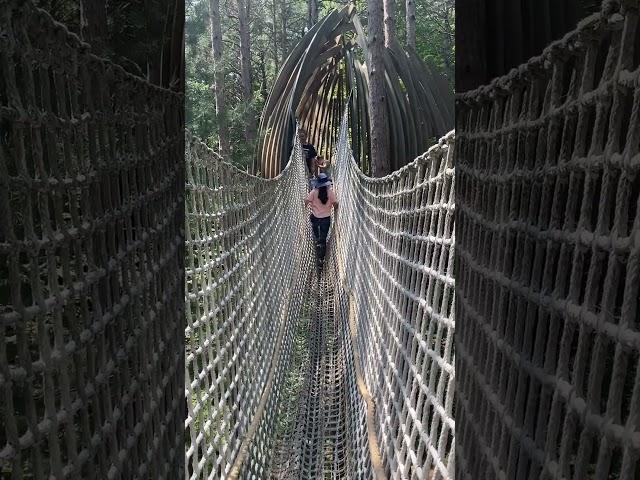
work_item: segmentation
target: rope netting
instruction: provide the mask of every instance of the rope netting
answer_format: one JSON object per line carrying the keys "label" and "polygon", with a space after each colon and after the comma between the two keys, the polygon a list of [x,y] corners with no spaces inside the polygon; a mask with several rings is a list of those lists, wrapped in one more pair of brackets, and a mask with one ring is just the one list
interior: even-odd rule
{"label": "rope netting", "polygon": [[[180,453],[186,439],[186,476],[190,478],[385,478],[452,478],[453,458],[453,282],[451,275],[453,212],[452,135],[405,168],[384,179],[367,179],[358,169],[349,149],[345,119],[337,148],[336,190],[341,200],[329,246],[328,261],[320,275],[316,270],[308,213],[302,202],[308,188],[298,140],[287,168],[275,180],[258,179],[233,168],[196,141],[187,145],[186,193],[181,168],[184,149],[182,98],[125,73],[121,68],[90,53],[89,47],[29,2],[11,2],[1,11],[0,94],[3,135],[0,139],[0,255],[2,294],[0,349],[1,474],[15,478],[180,478]],[[183,224],[186,231],[186,266],[182,262]],[[186,358],[183,352],[183,314],[186,318]],[[183,271],[186,285],[186,313],[181,290]],[[185,379],[179,366],[185,360]]]}
{"label": "rope netting", "polygon": [[348,304],[344,303],[345,296],[338,288],[335,264],[335,250],[329,253],[330,260],[321,275],[315,278],[310,293],[309,320],[303,322],[308,340],[308,359],[303,365],[301,373],[302,389],[291,401],[290,427],[279,432],[277,440],[277,457],[271,469],[271,478],[278,479],[321,478],[361,479],[374,478],[367,441],[366,406],[356,386],[355,366],[348,321]]}
{"label": "rope netting", "polygon": [[453,369],[454,311],[453,249],[454,243],[454,169],[453,132],[407,166],[384,178],[367,178],[356,165],[347,142],[345,121],[338,144],[335,178],[336,190],[340,203],[336,223],[337,267],[340,277],[334,280],[351,300],[350,321],[361,377],[368,392],[364,395],[375,408],[371,424],[377,433],[377,449],[384,476],[397,479],[414,478],[453,479],[455,426],[453,415],[455,378]]}
{"label": "rope netting", "polygon": [[182,368],[184,319],[182,232],[184,220],[182,97],[127,74],[123,69],[90,53],[88,46],[27,1],[8,1],[0,7],[0,317],[0,478],[179,478],[182,474],[184,383]]}
{"label": "rope netting", "polygon": [[349,149],[345,116],[336,152],[335,188],[340,202],[329,239],[328,261],[321,272],[316,269],[308,212],[303,203],[308,188],[297,134],[290,162],[278,178],[267,180],[251,176],[226,163],[196,140],[187,151],[187,331],[186,392],[188,400],[187,478],[418,478],[453,479],[454,424],[453,416],[453,171],[452,133],[404,169],[382,179],[370,179],[360,172]]}
{"label": "rope netting", "polygon": [[484,88],[459,96],[457,108],[457,246],[456,271],[458,302],[457,369],[458,478],[463,479],[640,479],[640,316],[638,311],[640,255],[640,37],[637,2],[604,2],[603,11],[582,21],[576,30],[515,71]]}
{"label": "rope netting", "polygon": [[188,401],[186,466],[188,478],[231,478],[244,477],[265,478],[275,427],[275,412],[278,407],[281,388],[291,352],[293,328],[300,317],[311,279],[313,247],[303,201],[307,183],[300,144],[297,139],[287,168],[277,177],[269,180],[251,176],[220,160],[217,155],[195,140],[187,151],[186,236],[186,392]]}

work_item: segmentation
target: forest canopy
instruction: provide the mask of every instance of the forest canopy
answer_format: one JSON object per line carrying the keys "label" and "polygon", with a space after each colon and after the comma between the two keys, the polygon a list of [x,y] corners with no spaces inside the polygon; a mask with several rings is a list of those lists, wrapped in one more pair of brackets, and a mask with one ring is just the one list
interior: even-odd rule
{"label": "forest canopy", "polygon": [[[236,164],[242,168],[249,168],[256,143],[255,128],[259,124],[260,114],[280,68],[293,48],[315,22],[333,9],[342,7],[345,3],[313,0],[287,2],[280,0],[187,0],[185,14],[185,51],[186,77],[185,94],[186,126],[198,137],[217,150],[221,150]],[[453,90],[454,54],[454,0],[409,0],[415,7],[415,49],[421,59],[444,75]],[[401,43],[405,45],[406,31],[406,2],[399,2],[394,5],[396,34]],[[229,145],[217,145],[221,128],[216,115],[216,101],[223,106],[224,131]],[[355,5],[366,29],[367,20],[366,3],[360,2]],[[222,84],[223,98],[216,97],[213,85],[217,81]],[[214,57],[217,53],[221,70],[216,73]],[[214,14],[213,19],[219,19],[219,25],[212,25],[212,12],[218,10],[219,16]],[[221,36],[218,40],[214,34],[218,26]],[[248,56],[251,60],[243,67],[243,58]],[[218,49],[213,48],[217,41]]]}

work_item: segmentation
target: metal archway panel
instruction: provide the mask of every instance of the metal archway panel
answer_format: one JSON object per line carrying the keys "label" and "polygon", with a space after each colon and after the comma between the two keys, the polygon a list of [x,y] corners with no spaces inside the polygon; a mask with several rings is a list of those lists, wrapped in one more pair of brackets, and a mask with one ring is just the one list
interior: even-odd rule
{"label": "metal archway panel", "polygon": [[[367,42],[364,30],[352,4],[331,12],[308,32],[295,47],[283,65],[263,111],[260,124],[260,138],[254,163],[254,172],[268,178],[277,175],[285,165],[292,147],[291,138],[296,119],[308,132],[309,139],[324,156],[332,157],[344,106],[349,100],[351,142],[356,159],[363,170],[369,171],[368,77],[366,64],[359,61],[356,54],[360,52],[367,58]],[[444,78],[425,65],[413,51],[406,52],[396,40],[385,53],[387,117],[388,121],[391,169],[398,169],[425,150],[435,138],[442,136],[454,126],[453,93],[447,86]]]}

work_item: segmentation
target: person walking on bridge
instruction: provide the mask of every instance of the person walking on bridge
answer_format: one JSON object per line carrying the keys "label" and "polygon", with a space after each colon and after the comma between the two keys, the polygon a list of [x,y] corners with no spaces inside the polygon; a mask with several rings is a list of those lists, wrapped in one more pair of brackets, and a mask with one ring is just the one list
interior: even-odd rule
{"label": "person walking on bridge", "polygon": [[307,135],[306,130],[300,129],[298,135],[304,155],[310,179],[314,174],[315,166],[318,155],[316,149],[312,144],[307,142]]}
{"label": "person walking on bridge", "polygon": [[332,180],[324,173],[320,173],[313,184],[313,188],[309,193],[305,200],[305,205],[309,205],[311,210],[310,220],[316,245],[317,257],[319,268],[323,264],[326,251],[326,242],[328,233],[331,223],[331,216],[332,208],[338,208],[338,200],[332,188]]}

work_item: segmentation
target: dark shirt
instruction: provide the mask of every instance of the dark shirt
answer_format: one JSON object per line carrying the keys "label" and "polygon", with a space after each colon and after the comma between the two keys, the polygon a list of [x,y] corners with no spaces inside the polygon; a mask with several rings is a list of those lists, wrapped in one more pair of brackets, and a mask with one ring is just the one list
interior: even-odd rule
{"label": "dark shirt", "polygon": [[302,144],[302,148],[305,155],[305,159],[307,162],[317,156],[317,152],[312,144],[311,144],[305,143],[307,144]]}

